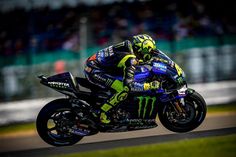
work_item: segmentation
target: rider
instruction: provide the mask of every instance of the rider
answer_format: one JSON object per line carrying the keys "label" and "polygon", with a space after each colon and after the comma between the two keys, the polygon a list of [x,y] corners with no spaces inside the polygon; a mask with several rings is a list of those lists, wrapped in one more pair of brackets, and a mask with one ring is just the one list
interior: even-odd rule
{"label": "rider", "polygon": [[[154,81],[150,82],[140,83],[134,81],[135,66],[139,64],[140,61],[146,61],[150,60],[152,56],[152,52],[156,49],[155,42],[150,36],[145,34],[133,36],[131,41],[127,40],[124,41],[115,45],[110,46],[99,51],[87,59],[85,68],[84,70],[86,78],[92,83],[97,85],[103,88],[110,88],[116,91],[114,95],[101,106],[99,113],[96,113],[97,116],[100,116],[100,122],[107,124],[111,122],[107,114],[108,111],[121,102],[126,99],[130,91],[142,91],[155,90],[159,89],[159,81]],[[123,76],[123,81],[116,79],[115,76]]]}

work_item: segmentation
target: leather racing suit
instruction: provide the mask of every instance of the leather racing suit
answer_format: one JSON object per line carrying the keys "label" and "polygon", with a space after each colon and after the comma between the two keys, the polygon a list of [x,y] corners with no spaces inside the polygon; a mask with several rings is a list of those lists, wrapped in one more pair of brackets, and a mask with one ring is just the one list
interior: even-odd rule
{"label": "leather racing suit", "polygon": [[[110,46],[99,51],[87,59],[84,71],[87,79],[92,83],[104,88],[113,88],[116,92],[101,108],[102,111],[106,112],[127,98],[129,91],[144,91],[150,89],[150,84],[146,83],[142,84],[134,81],[135,67],[138,63],[138,60],[134,54],[131,42],[128,40],[122,42],[115,45]],[[123,76],[123,81],[118,80],[115,76]]]}

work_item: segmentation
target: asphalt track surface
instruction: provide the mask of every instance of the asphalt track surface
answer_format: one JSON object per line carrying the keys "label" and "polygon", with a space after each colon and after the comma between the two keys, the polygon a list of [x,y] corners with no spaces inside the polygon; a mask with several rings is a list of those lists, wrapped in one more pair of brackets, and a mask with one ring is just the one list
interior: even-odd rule
{"label": "asphalt track surface", "polygon": [[173,141],[177,140],[216,136],[232,134],[236,134],[236,114],[225,114],[221,115],[214,115],[208,116],[200,127],[195,130],[191,132],[185,133],[174,133],[167,130],[161,125],[156,128],[147,130],[127,132],[125,133],[105,133],[92,136],[86,137],[76,145],[64,147],[53,147],[44,143],[37,135],[37,134],[29,136],[18,137],[10,138],[0,138],[0,157],[34,157],[55,155],[72,153],[99,150],[109,149],[122,147],[135,146],[146,144],[161,143],[169,141]]}

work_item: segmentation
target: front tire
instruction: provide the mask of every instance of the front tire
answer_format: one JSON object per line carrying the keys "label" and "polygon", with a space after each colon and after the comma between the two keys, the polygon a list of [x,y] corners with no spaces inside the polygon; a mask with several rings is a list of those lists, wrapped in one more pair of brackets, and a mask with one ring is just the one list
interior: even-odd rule
{"label": "front tire", "polygon": [[54,146],[66,146],[75,144],[83,138],[83,136],[79,136],[74,134],[71,134],[68,130],[68,128],[75,124],[76,114],[70,106],[69,100],[67,99],[57,99],[55,100],[50,102],[43,107],[39,113],[37,117],[36,122],[37,131],[40,137],[47,143]]}
{"label": "front tire", "polygon": [[184,108],[187,116],[184,118],[179,118],[174,110],[172,105],[171,103],[167,104],[161,104],[158,113],[159,119],[164,127],[171,131],[181,133],[190,131],[196,128],[202,123],[205,118],[207,110],[205,101],[201,95],[195,91],[193,91],[190,93],[184,98],[185,104]]}

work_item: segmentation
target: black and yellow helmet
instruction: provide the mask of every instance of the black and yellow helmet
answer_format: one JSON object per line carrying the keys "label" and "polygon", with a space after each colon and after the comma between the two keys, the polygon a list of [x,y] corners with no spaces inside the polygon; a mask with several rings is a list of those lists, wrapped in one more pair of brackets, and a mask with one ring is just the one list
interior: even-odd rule
{"label": "black and yellow helmet", "polygon": [[145,61],[150,59],[151,57],[151,51],[156,49],[155,41],[148,35],[144,34],[140,35],[133,36],[132,41],[132,42],[134,53],[136,53],[138,56],[139,57]]}

